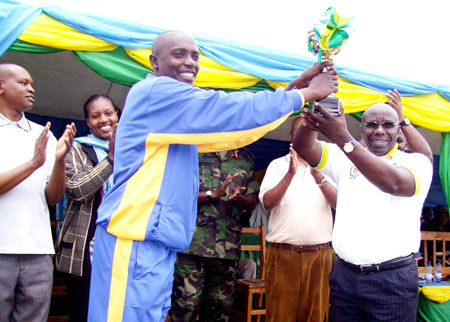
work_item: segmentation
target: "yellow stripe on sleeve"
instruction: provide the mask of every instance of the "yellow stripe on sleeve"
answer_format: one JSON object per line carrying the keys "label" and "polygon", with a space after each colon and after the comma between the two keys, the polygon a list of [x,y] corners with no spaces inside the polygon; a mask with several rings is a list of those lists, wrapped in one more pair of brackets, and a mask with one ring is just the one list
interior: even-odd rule
{"label": "yellow stripe on sleeve", "polygon": [[327,161],[328,157],[328,149],[327,145],[323,142],[319,142],[321,145],[322,151],[321,158],[317,166],[316,166],[312,168],[318,169],[322,169],[325,165]]}
{"label": "yellow stripe on sleeve", "polygon": [[407,166],[403,165],[398,165],[398,167],[400,167],[404,168],[409,171],[412,175],[414,180],[415,186],[415,190],[413,195],[417,195],[419,193],[420,189],[420,184],[419,179],[414,170],[411,168]]}
{"label": "yellow stripe on sleeve", "polygon": [[283,123],[288,118],[291,113],[290,113],[273,122],[257,128],[241,131],[212,133],[192,134],[175,134],[165,133],[157,134],[153,133],[148,135],[148,140],[161,144],[198,144],[198,153],[214,152],[234,149],[248,145],[256,141],[268,132],[273,130]]}

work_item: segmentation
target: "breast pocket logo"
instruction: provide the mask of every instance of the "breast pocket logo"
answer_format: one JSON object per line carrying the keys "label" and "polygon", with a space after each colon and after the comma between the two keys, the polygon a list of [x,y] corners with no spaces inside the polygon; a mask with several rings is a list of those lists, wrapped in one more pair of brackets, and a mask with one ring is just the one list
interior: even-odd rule
{"label": "breast pocket logo", "polygon": [[350,169],[350,178],[352,179],[356,179],[356,176],[357,178],[360,174],[360,171],[354,166],[353,165]]}

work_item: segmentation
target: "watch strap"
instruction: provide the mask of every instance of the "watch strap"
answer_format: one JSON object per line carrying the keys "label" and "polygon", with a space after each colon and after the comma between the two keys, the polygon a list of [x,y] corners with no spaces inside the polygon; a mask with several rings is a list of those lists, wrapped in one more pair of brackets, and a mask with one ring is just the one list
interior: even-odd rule
{"label": "watch strap", "polygon": [[324,186],[327,182],[327,180],[324,176],[319,184],[316,184],[320,187]]}
{"label": "watch strap", "polygon": [[342,148],[343,150],[346,154],[349,153],[353,152],[354,148],[355,148],[356,144],[357,143],[355,139],[353,139],[350,141],[345,143]]}
{"label": "watch strap", "polygon": [[400,127],[407,126],[411,124],[410,120],[409,119],[405,117],[399,124]]}

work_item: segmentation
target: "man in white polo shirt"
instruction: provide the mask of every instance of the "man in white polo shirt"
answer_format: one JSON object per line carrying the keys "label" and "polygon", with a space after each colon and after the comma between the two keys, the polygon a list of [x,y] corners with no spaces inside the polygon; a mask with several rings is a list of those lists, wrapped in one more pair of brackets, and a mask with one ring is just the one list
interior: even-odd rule
{"label": "man in white polo shirt", "polygon": [[[266,321],[270,322],[287,321],[325,321],[328,314],[329,300],[329,285],[328,280],[332,265],[332,256],[331,241],[333,221],[330,205],[335,207],[337,191],[335,187],[327,181],[322,174],[310,167],[291,147],[289,155],[273,160],[270,164],[261,185],[259,197],[265,208],[270,211],[267,240],[268,242],[266,260],[266,300],[267,306]],[[296,129],[304,121],[301,116],[293,120],[290,135],[291,142]]]}
{"label": "man in white polo shirt", "polygon": [[0,163],[0,321],[46,321],[48,316],[53,278],[52,256],[54,251],[50,227],[49,213],[47,204],[53,205],[58,202],[65,190],[65,165],[64,158],[71,147],[75,133],[75,124],[68,125],[61,139],[57,142],[49,130],[50,123],[43,127],[26,119],[23,112],[32,108],[34,101],[33,81],[29,73],[20,66],[12,64],[0,64],[0,150],[2,154]]}
{"label": "man in white polo shirt", "polygon": [[[417,268],[412,254],[417,251],[420,241],[420,218],[422,206],[428,192],[432,176],[432,163],[425,155],[418,153],[405,153],[397,149],[396,139],[400,130],[398,114],[388,104],[376,104],[366,109],[361,122],[361,133],[367,149],[354,140],[347,128],[342,107],[340,117],[331,116],[316,103],[320,113],[305,112],[305,120],[294,136],[294,149],[310,164],[329,176],[336,182],[338,189],[336,216],[332,239],[333,246],[340,259],[333,267],[330,277],[330,320],[338,321],[416,321],[418,287],[417,280]],[[317,130],[335,144],[317,141]]]}

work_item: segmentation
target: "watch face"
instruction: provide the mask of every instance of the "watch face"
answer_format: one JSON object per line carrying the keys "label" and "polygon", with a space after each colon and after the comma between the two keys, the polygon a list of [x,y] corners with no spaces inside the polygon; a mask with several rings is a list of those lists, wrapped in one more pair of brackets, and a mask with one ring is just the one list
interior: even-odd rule
{"label": "watch face", "polygon": [[353,151],[354,147],[354,143],[352,142],[348,142],[344,144],[343,148],[344,152],[349,153]]}
{"label": "watch face", "polygon": [[206,195],[208,196],[211,196],[212,194],[213,193],[209,190],[210,191],[206,191]]}
{"label": "watch face", "polygon": [[399,125],[402,126],[407,126],[411,124],[410,120],[409,119],[405,117],[402,122],[401,121]]}

